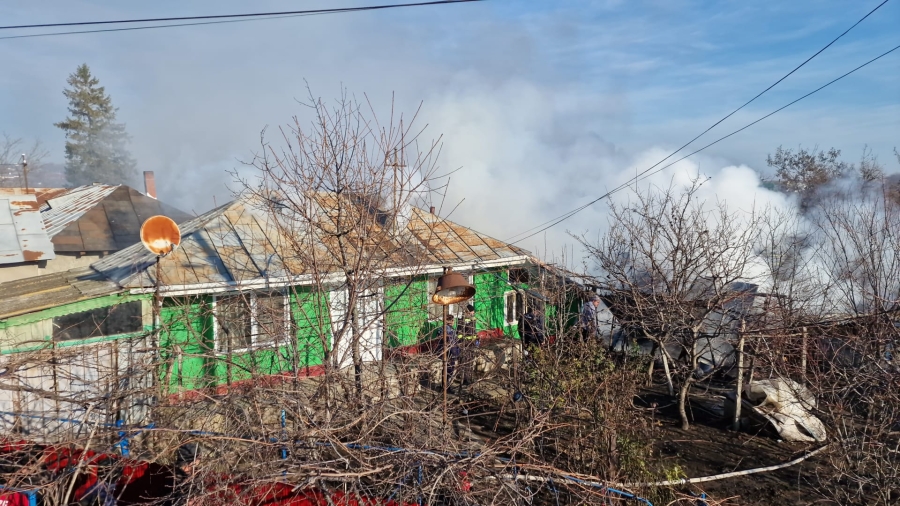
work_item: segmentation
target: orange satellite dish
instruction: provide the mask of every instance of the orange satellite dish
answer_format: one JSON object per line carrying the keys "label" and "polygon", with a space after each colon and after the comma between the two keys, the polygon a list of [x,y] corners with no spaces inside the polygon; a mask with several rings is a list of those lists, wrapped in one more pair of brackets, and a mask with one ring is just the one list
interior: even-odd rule
{"label": "orange satellite dish", "polygon": [[153,253],[159,256],[163,256],[173,251],[180,244],[181,234],[177,224],[171,219],[165,216],[159,215],[148,218],[143,224],[140,231],[141,241],[146,248]]}

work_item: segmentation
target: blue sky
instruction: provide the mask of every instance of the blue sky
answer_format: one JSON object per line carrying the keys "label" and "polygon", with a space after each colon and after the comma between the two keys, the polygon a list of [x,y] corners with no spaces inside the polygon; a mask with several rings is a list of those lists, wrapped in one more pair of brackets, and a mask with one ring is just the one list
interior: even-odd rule
{"label": "blue sky", "polygon": [[[591,199],[645,167],[654,156],[677,147],[779,78],[877,5],[878,1],[638,1],[594,0],[568,1],[490,0],[482,3],[155,30],[0,41],[0,56],[5,65],[0,80],[0,130],[17,137],[41,139],[51,149],[53,161],[63,161],[64,136],[51,125],[67,114],[62,92],[67,74],[84,61],[107,88],[134,138],[132,148],[142,170],[156,170],[161,199],[197,213],[228,197],[228,174],[258,146],[261,129],[285,124],[303,111],[295,101],[305,96],[304,79],[324,98],[338,96],[341,87],[385,105],[396,92],[399,107],[409,112],[424,101],[420,119],[432,137],[443,136],[442,166],[455,170],[447,207],[463,201],[452,218],[503,239]],[[891,172],[900,172],[893,150],[900,142],[900,51],[673,169],[691,170],[714,176],[730,165],[765,171],[765,157],[779,145],[837,147],[854,162],[867,144]],[[709,141],[761,116],[900,43],[900,0],[892,0],[806,67],[708,135]],[[319,1],[119,2],[50,0],[43,2],[4,2],[0,8],[3,25],[177,15],[193,15],[377,4],[363,0]],[[605,218],[602,206],[596,206],[524,247],[555,250],[572,242],[566,234],[599,231]],[[715,197],[726,200],[755,189],[723,186]]]}

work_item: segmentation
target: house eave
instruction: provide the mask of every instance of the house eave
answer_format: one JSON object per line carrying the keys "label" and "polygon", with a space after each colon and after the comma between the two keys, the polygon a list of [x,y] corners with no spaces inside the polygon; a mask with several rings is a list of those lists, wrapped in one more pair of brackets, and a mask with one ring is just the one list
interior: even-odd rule
{"label": "house eave", "polygon": [[[341,273],[334,273],[322,276],[311,274],[295,276],[264,278],[234,282],[218,282],[160,286],[158,292],[160,296],[172,297],[222,293],[238,291],[271,289],[289,286],[334,285],[340,284],[345,281],[345,276]],[[422,275],[441,274],[445,267],[451,267],[455,270],[462,271],[470,270],[474,271],[504,266],[512,266],[521,265],[534,260],[530,255],[520,255],[477,262],[464,262],[440,264],[433,264],[413,267],[391,268],[373,273],[380,277],[391,278]],[[146,294],[157,293],[157,287],[142,287],[129,290],[130,294]]]}

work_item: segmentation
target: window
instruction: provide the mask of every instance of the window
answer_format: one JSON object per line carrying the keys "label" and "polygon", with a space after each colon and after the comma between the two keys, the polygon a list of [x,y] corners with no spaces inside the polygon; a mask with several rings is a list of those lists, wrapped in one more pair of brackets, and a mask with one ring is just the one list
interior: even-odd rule
{"label": "window", "polygon": [[52,338],[57,341],[65,341],[138,332],[143,331],[142,306],[141,301],[132,301],[127,303],[80,312],[53,318],[53,327]]}
{"label": "window", "polygon": [[278,292],[269,294],[257,294],[220,296],[215,299],[216,329],[215,339],[217,352],[223,353],[246,351],[259,346],[274,344],[287,337],[291,320],[289,298]]}
{"label": "window", "polygon": [[255,303],[254,308],[256,317],[255,322],[256,326],[254,344],[266,344],[275,343],[287,335],[290,318],[289,298],[279,293],[272,294],[254,294]]}
{"label": "window", "polygon": [[505,321],[507,325],[512,325],[517,324],[520,318],[525,312],[524,302],[521,292],[509,291],[504,294],[504,307]]}
{"label": "window", "polygon": [[[431,298],[435,291],[436,291],[438,278],[432,278],[428,280],[428,293],[426,294],[428,302],[427,306],[428,314],[428,319],[431,321],[441,321],[443,314],[443,306],[432,302]],[[452,304],[448,306],[448,314],[459,317],[468,301],[462,304]],[[471,274],[467,274],[463,274],[467,283],[472,284],[473,282]]]}
{"label": "window", "polygon": [[509,282],[515,284],[528,284],[530,281],[530,274],[528,270],[524,268],[509,268]]}

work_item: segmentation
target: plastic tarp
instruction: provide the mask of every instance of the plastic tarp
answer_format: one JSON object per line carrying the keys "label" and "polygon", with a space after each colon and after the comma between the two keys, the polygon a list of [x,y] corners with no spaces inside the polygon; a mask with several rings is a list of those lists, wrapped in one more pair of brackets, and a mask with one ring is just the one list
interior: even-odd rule
{"label": "plastic tarp", "polygon": [[784,441],[814,442],[822,442],[826,440],[826,427],[812,412],[816,407],[816,399],[806,387],[790,379],[776,378],[754,381],[746,386],[744,392],[745,405],[749,404],[753,412],[769,422]]}

